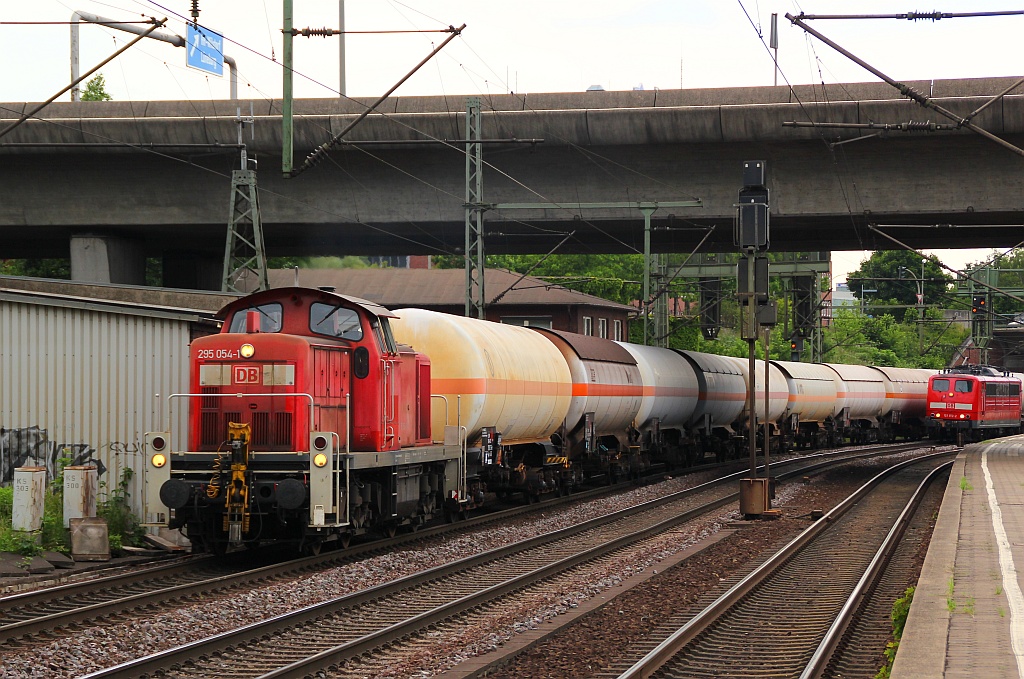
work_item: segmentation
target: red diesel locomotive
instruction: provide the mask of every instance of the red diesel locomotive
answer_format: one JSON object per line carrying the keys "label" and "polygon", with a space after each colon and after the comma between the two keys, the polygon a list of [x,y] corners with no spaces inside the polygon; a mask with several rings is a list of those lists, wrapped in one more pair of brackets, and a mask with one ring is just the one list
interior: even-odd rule
{"label": "red diesel locomotive", "polygon": [[224,552],[229,545],[297,539],[306,551],[317,551],[326,539],[347,539],[370,528],[392,533],[399,524],[426,520],[445,509],[464,509],[467,497],[464,453],[455,432],[442,442],[432,442],[430,427],[430,362],[428,357],[396,343],[389,326],[393,313],[371,302],[317,290],[287,289],[253,295],[228,305],[218,315],[226,322],[222,333],[196,339],[191,346],[191,392],[168,406],[189,408],[187,445],[183,451],[170,448],[170,432],[149,432],[146,488],[148,521],[185,529],[195,551]]}
{"label": "red diesel locomotive", "polygon": [[966,366],[946,370],[929,378],[927,417],[927,425],[931,439],[943,441],[955,440],[960,444],[985,438],[1021,432],[1021,378],[1015,374],[1002,372],[995,368],[986,366]]}

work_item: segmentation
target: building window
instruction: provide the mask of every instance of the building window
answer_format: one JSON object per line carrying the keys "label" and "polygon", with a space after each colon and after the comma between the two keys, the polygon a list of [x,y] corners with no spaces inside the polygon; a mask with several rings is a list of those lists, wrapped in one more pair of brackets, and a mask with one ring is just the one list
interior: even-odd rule
{"label": "building window", "polygon": [[553,326],[552,316],[531,316],[527,317],[513,316],[503,316],[499,321],[503,324],[551,329]]}
{"label": "building window", "polygon": [[592,317],[584,316],[583,319],[583,334],[589,336],[593,334],[593,326]]}
{"label": "building window", "polygon": [[613,339],[616,341],[622,341],[622,320],[614,320],[613,330],[614,334]]}
{"label": "building window", "polygon": [[608,334],[607,329],[607,319],[601,317],[598,321],[598,335],[599,337],[607,339]]}

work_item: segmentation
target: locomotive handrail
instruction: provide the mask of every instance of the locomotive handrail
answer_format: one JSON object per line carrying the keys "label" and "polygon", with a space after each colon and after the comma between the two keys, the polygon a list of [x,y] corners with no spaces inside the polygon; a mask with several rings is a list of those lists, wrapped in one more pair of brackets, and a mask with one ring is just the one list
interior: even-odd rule
{"label": "locomotive handrail", "polygon": [[[431,399],[438,398],[444,401],[445,411],[445,415],[444,422],[447,427],[449,423],[449,405],[448,400],[446,396],[441,394],[431,394],[430,397]],[[434,440],[432,434],[431,437],[432,443],[440,443],[443,441],[438,441]]]}

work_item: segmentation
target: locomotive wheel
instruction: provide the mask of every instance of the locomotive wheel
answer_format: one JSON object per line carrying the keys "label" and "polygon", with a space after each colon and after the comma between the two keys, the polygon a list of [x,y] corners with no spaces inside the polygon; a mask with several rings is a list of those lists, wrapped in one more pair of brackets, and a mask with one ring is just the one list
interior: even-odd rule
{"label": "locomotive wheel", "polygon": [[384,532],[387,538],[394,538],[397,532],[397,524],[390,522],[384,525]]}
{"label": "locomotive wheel", "polygon": [[347,549],[351,542],[352,537],[351,534],[346,532],[339,535],[339,539],[338,542],[341,549]]}
{"label": "locomotive wheel", "polygon": [[303,544],[302,551],[305,554],[314,556],[320,554],[323,545],[322,540],[317,539]]}

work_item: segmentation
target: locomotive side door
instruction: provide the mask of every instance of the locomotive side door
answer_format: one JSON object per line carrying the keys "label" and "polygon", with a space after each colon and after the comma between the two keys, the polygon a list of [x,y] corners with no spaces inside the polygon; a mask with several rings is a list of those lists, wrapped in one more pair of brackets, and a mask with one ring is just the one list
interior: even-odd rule
{"label": "locomotive side door", "polygon": [[337,433],[343,447],[347,439],[346,424],[346,396],[350,391],[351,355],[349,351],[336,347],[322,347],[314,346],[314,386],[313,390],[314,404],[313,422],[311,428],[316,431]]}

